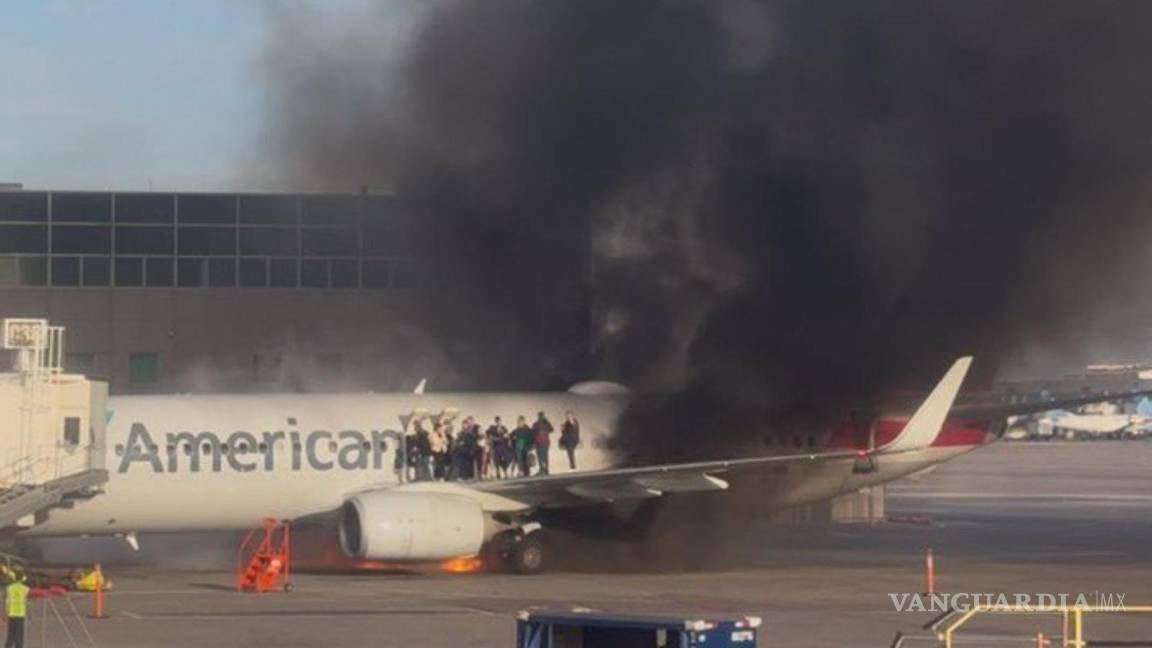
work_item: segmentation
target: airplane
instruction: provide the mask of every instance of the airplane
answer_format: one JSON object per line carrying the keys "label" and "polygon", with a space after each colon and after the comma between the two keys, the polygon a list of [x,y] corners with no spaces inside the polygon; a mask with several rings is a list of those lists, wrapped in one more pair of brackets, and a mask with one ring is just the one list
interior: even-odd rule
{"label": "airplane", "polygon": [[[913,474],[982,446],[997,437],[990,422],[1005,415],[1004,407],[953,407],[973,358],[958,358],[911,416],[886,413],[869,421],[849,421],[804,444],[799,439],[764,456],[621,468],[615,467],[605,446],[628,399],[627,390],[609,383],[582,383],[563,393],[429,393],[422,385],[412,394],[153,395],[108,397],[102,461],[109,474],[97,495],[52,511],[19,535],[26,537],[121,534],[133,540],[138,532],[246,530],[268,517],[295,521],[324,514],[335,516],[342,551],[353,560],[395,563],[441,561],[479,555],[486,565],[526,574],[543,571],[550,559],[545,535],[549,513],[620,502],[639,502],[682,495],[750,488],[769,510],[825,500]],[[469,414],[484,427],[497,415],[507,422],[542,411],[558,426],[567,411],[573,412],[581,424],[580,470],[569,470],[563,457],[552,460],[552,475],[464,481],[411,481],[397,454],[416,421]]]}
{"label": "airplane", "polygon": [[1150,418],[1139,414],[1125,414],[1114,404],[1105,408],[1087,408],[1079,412],[1057,409],[1048,412],[1038,420],[1036,437],[1041,438],[1060,438],[1068,440],[1113,439],[1143,437]]}

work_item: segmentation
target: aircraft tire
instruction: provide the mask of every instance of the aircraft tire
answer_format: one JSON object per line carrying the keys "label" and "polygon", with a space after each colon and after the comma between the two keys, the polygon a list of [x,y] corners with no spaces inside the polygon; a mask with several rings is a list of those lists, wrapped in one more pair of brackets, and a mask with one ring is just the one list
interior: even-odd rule
{"label": "aircraft tire", "polygon": [[516,543],[515,532],[505,531],[497,534],[482,546],[480,553],[480,559],[485,571],[494,572],[506,572],[510,570],[511,555]]}
{"label": "aircraft tire", "polygon": [[543,572],[547,562],[547,546],[540,531],[534,531],[524,536],[515,546],[509,555],[507,564],[511,571],[523,575],[535,575]]}

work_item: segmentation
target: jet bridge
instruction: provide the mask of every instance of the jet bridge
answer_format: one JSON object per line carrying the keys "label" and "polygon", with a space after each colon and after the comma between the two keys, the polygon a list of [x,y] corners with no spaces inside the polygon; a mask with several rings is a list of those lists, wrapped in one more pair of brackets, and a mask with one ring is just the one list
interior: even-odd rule
{"label": "jet bridge", "polygon": [[0,532],[10,532],[32,527],[45,521],[53,509],[73,507],[79,501],[98,495],[108,476],[104,463],[107,384],[63,371],[64,330],[41,319],[3,319],[1,346],[11,363],[9,369],[0,371]]}

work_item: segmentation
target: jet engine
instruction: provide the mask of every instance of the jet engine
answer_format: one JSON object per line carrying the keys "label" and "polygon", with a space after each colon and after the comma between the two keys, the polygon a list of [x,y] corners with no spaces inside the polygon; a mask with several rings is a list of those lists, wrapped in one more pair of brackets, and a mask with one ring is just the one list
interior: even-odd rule
{"label": "jet engine", "polygon": [[483,543],[485,531],[484,515],[478,502],[466,497],[440,493],[417,493],[374,491],[352,496],[342,506],[339,518],[339,536],[343,552],[355,559],[394,561],[430,561],[478,554]]}

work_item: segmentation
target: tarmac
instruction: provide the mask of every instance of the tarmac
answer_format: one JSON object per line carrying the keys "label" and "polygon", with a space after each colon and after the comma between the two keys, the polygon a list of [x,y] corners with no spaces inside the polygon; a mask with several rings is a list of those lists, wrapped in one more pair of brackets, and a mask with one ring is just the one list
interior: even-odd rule
{"label": "tarmac", "polygon": [[[235,594],[230,570],[189,571],[153,566],[108,567],[115,588],[107,596],[108,618],[84,622],[96,645],[123,647],[398,646],[513,647],[516,611],[531,607],[568,608],[575,606],[618,612],[677,614],[693,617],[736,614],[762,617],[760,646],[890,646],[896,632],[926,636],[921,627],[937,614],[896,610],[891,595],[924,592],[924,550],[933,548],[937,569],[937,589],[948,592],[1112,595],[1123,594],[1126,605],[1152,602],[1152,441],[1082,443],[997,443],[889,488],[888,514],[908,522],[807,529],[751,522],[720,549],[718,559],[698,568],[571,569],[533,577],[492,574],[403,573],[297,574],[293,593]],[[987,641],[962,645],[1022,645],[1038,630],[1059,633],[1057,619],[1024,618],[972,628]],[[1152,615],[1090,619],[1089,636],[1117,640],[1152,639]],[[61,623],[43,603],[34,603],[28,646],[71,646]],[[70,599],[83,613],[91,610],[90,596],[80,594]],[[68,626],[79,646],[89,644],[75,619]],[[929,641],[913,639],[904,646],[934,645]],[[68,610],[69,601],[60,599],[56,608]]]}

